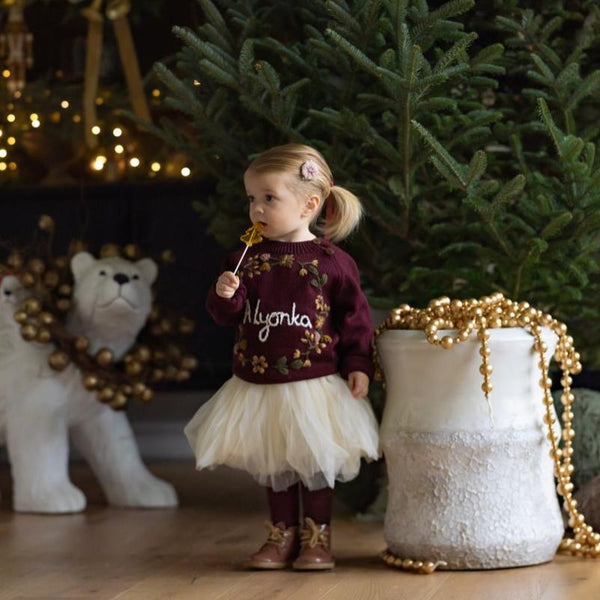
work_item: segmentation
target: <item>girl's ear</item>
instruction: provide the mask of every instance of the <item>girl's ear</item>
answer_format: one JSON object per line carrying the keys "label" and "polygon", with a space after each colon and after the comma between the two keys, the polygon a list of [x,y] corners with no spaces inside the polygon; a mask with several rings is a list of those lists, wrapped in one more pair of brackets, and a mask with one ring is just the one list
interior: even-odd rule
{"label": "girl's ear", "polygon": [[306,208],[311,212],[313,212],[317,210],[321,204],[321,199],[318,195],[313,195],[308,198],[306,202]]}

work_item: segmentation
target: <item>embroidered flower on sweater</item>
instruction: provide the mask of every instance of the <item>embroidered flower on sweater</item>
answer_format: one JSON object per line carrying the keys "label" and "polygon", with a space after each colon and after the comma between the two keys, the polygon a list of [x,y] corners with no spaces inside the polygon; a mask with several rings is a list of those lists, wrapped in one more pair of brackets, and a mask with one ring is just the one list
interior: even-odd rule
{"label": "embroidered flower on sweater", "polygon": [[293,255],[287,255],[287,254],[282,256],[280,264],[283,266],[290,268],[293,265],[295,258]]}
{"label": "embroidered flower on sweater", "polygon": [[253,372],[256,373],[264,374],[269,365],[266,360],[266,357],[262,355],[259,357],[255,355],[252,358],[252,362]]}

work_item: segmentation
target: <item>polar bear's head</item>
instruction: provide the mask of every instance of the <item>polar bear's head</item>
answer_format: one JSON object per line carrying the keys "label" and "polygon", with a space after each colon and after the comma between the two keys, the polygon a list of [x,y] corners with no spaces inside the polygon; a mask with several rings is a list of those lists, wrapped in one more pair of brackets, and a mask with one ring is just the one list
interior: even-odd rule
{"label": "polar bear's head", "polygon": [[148,258],[133,262],[117,257],[97,259],[87,252],[80,252],[71,259],[71,268],[74,278],[73,303],[71,321],[76,323],[77,333],[88,335],[93,347],[95,341],[116,349],[121,346],[131,344],[144,324],[150,312],[152,303],[151,285],[155,281],[158,271],[156,263]]}

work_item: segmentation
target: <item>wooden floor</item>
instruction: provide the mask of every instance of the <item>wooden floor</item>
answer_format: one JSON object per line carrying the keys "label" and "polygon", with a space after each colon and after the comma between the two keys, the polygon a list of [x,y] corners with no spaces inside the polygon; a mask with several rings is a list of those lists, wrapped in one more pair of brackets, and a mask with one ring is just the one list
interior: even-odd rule
{"label": "wooden floor", "polygon": [[90,505],[85,513],[65,516],[19,515],[10,510],[10,480],[7,466],[0,466],[0,487],[3,497],[0,512],[0,600],[64,599],[131,600],[185,599],[196,600],[271,600],[280,599],[313,600],[484,600],[595,600],[600,598],[600,562],[562,557],[549,564],[527,568],[480,572],[439,572],[426,577],[387,569],[376,556],[384,547],[381,524],[357,521],[337,506],[333,540],[338,567],[332,572],[315,573],[246,571],[240,564],[263,541],[265,512],[262,490],[243,475],[226,469],[197,474],[189,463],[165,463],[151,467],[157,474],[173,482],[179,491],[182,507],[171,510],[120,510],[104,506],[102,495],[86,467],[78,466],[72,469],[73,480],[87,493]]}

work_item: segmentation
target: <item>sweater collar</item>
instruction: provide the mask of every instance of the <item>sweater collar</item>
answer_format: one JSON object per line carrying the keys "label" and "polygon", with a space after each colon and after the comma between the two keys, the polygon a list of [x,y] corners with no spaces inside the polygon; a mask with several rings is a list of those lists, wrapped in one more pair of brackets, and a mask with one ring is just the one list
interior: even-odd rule
{"label": "sweater collar", "polygon": [[311,240],[299,242],[285,242],[269,240],[265,238],[264,241],[256,245],[257,251],[261,253],[286,254],[299,255],[314,252],[317,247],[321,247],[330,246],[330,243],[321,238],[315,238]]}

